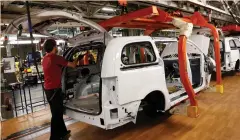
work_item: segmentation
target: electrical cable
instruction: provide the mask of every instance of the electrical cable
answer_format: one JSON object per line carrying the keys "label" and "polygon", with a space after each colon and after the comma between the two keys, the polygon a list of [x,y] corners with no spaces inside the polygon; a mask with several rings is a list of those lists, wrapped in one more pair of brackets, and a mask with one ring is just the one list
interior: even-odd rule
{"label": "electrical cable", "polygon": [[[29,6],[29,2],[27,0],[26,2],[27,15],[28,21],[28,26],[30,35],[31,45],[32,45],[33,45],[33,41],[32,26],[30,12]],[[32,52],[32,56],[34,60],[34,64],[36,68],[38,77],[39,77],[42,87],[43,92],[44,106],[46,101],[45,99],[44,92],[44,88],[41,76],[40,77],[39,71],[36,60],[36,58],[35,53],[36,55],[34,47],[32,46]]]}
{"label": "electrical cable", "polygon": [[13,27],[17,29],[18,31],[19,29],[12,23],[14,22],[10,23],[14,26]]}

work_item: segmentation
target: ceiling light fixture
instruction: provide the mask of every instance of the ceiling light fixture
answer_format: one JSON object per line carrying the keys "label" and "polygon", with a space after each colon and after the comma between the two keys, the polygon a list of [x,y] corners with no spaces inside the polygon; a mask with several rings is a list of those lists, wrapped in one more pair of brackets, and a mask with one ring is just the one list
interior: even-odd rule
{"label": "ceiling light fixture", "polygon": [[10,24],[6,23],[1,23],[1,26],[5,25],[8,26]]}
{"label": "ceiling light fixture", "polygon": [[117,10],[109,7],[103,7],[102,10],[104,11],[108,11],[113,12]]}
{"label": "ceiling light fixture", "polygon": [[[17,44],[31,44],[31,40],[25,40],[21,41],[13,40],[8,43],[9,44],[14,44],[12,45]],[[39,43],[39,40],[34,40],[33,43],[35,44]],[[2,43],[4,42],[0,41],[0,45],[4,44]]]}

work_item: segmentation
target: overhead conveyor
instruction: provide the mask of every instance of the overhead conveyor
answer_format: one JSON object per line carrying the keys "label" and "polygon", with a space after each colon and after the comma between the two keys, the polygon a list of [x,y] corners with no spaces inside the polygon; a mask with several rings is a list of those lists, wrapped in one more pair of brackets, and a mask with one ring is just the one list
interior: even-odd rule
{"label": "overhead conveyor", "polygon": [[[171,10],[177,10],[187,14],[191,14],[194,13],[195,9],[198,8],[202,15],[206,16],[212,23],[214,20],[215,24],[219,25],[232,24],[236,22],[236,19],[240,21],[239,10],[234,7],[239,5],[237,1],[232,1],[234,4],[231,5],[231,7],[227,6],[223,0],[208,1],[204,0],[193,0],[177,1],[173,1],[153,0],[145,0],[143,1],[129,1],[129,3],[131,3],[148,6],[154,5],[166,9],[164,8]],[[231,10],[235,10],[233,11],[235,12],[231,14],[231,11]],[[230,11],[229,12],[229,8],[231,9]],[[235,8],[236,9],[233,9],[231,8]],[[235,18],[235,19],[233,18],[234,16]]]}
{"label": "overhead conveyor", "polygon": [[196,117],[199,115],[198,106],[197,100],[195,98],[195,94],[191,84],[188,77],[187,68],[186,43],[187,39],[191,34],[193,27],[193,25],[197,26],[206,27],[211,29],[214,39],[215,60],[216,62],[216,72],[217,80],[216,91],[223,94],[223,87],[221,75],[220,49],[219,38],[218,32],[215,26],[211,24],[209,24],[207,20],[198,12],[194,12],[193,16],[183,17],[178,17],[171,15],[166,12],[155,6],[152,6],[147,8],[136,11],[123,15],[114,17],[110,19],[100,22],[99,24],[108,31],[114,27],[133,28],[141,28],[145,29],[145,35],[149,35],[157,30],[179,28],[180,32],[178,46],[179,68],[181,81],[188,95],[190,101],[190,105],[188,108],[188,117]]}
{"label": "overhead conveyor", "polygon": [[224,31],[229,31],[232,32],[230,31],[235,32],[239,32],[240,35],[240,26],[238,25],[233,25],[235,24],[231,25],[223,26],[222,29]]}

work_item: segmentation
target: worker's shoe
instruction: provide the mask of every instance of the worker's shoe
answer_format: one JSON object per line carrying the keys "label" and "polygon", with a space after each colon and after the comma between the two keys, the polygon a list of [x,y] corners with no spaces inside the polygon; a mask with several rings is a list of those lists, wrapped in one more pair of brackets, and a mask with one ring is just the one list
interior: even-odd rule
{"label": "worker's shoe", "polygon": [[237,70],[236,71],[236,75],[240,76],[240,69],[239,69]]}
{"label": "worker's shoe", "polygon": [[71,135],[71,130],[68,130],[65,135],[60,139],[62,140],[68,140]]}

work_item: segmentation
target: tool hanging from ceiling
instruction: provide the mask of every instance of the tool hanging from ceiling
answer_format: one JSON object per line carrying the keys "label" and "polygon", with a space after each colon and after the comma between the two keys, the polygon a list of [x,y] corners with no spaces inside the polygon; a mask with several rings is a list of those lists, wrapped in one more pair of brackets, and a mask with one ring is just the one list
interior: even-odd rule
{"label": "tool hanging from ceiling", "polygon": [[118,0],[118,4],[120,5],[121,9],[121,15],[124,14],[128,13],[127,4],[127,0]]}

